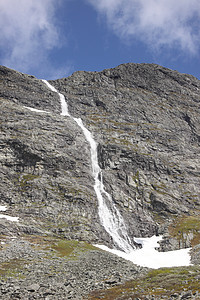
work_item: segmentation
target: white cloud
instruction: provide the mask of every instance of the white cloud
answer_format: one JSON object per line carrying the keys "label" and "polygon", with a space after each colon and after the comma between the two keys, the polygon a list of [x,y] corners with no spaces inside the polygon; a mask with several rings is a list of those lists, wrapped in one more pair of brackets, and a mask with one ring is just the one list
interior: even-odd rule
{"label": "white cloud", "polygon": [[70,61],[66,61],[68,62],[61,65],[63,66],[56,68],[49,64],[46,69],[44,73],[41,72],[41,78],[46,78],[47,80],[51,80],[60,78],[67,77],[73,73],[75,71],[73,66],[71,62]]}
{"label": "white cloud", "polygon": [[159,48],[163,46],[173,47],[177,47],[182,50],[187,51],[193,54],[197,52],[200,44],[200,28],[199,24],[200,20],[200,0],[116,0],[87,0],[100,14],[106,17],[109,27],[121,38],[130,40],[136,38],[141,40],[153,48]]}
{"label": "white cloud", "polygon": [[48,65],[47,53],[59,44],[59,35],[55,23],[55,11],[59,1],[55,0],[0,0],[0,26],[1,64],[2,64],[20,71],[27,72],[33,68],[37,69],[42,68],[41,64],[43,61],[43,68],[45,61]]}

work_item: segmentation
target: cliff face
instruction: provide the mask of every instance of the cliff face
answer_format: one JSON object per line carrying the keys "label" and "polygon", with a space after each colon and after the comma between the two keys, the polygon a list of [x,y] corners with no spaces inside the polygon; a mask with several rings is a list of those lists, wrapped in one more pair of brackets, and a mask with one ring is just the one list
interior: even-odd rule
{"label": "cliff face", "polygon": [[[98,241],[95,232],[100,225],[95,221],[98,215],[93,187],[89,147],[85,140],[81,130],[72,119],[60,116],[60,103],[56,95],[49,90],[43,82],[32,77],[1,67],[1,184],[1,205],[6,205],[10,208],[7,212],[20,217],[20,222],[16,231],[40,233],[46,231],[62,234],[69,238]],[[25,107],[30,107],[46,111],[49,113],[32,111]]]}
{"label": "cliff face", "polygon": [[[52,85],[66,97],[70,114],[74,117],[81,117],[85,125],[92,133],[95,140],[99,143],[98,148],[99,163],[103,171],[103,178],[106,189],[112,196],[113,201],[123,216],[130,236],[150,236],[154,234],[165,234],[164,248],[168,249],[189,246],[198,235],[199,228],[190,228],[183,232],[184,237],[176,234],[177,225],[183,220],[198,220],[200,209],[200,167],[200,154],[199,150],[200,138],[200,114],[199,110],[200,96],[200,82],[194,77],[151,64],[125,64],[112,69],[96,72],[77,72],[67,78],[51,81]],[[2,67],[0,71],[1,113],[1,151],[0,158],[1,170],[0,181],[1,205],[8,205],[8,214],[20,217],[20,223],[6,226],[6,221],[2,221],[1,234],[17,232],[41,234],[45,232],[51,232],[68,238],[112,244],[112,240],[102,227],[99,221],[97,200],[93,188],[93,181],[90,157],[90,148],[81,130],[70,117],[61,116],[60,100],[57,94],[48,89],[43,82],[31,76]],[[46,111],[42,112],[31,111],[28,107]]]}
{"label": "cliff face", "polygon": [[[142,64],[125,64],[113,69],[103,71],[99,73],[89,72],[77,72],[70,77],[51,82],[57,89],[64,94],[67,99],[70,113],[74,116],[82,118],[88,129],[92,132],[99,144],[99,160],[103,172],[104,182],[114,201],[118,206],[128,225],[130,236],[140,236],[171,232],[169,229],[171,224],[180,222],[181,216],[187,217],[188,223],[191,217],[198,220],[199,208],[199,146],[200,138],[199,105],[200,96],[199,92],[200,84],[199,80],[189,75],[182,74],[156,65]],[[184,241],[176,243],[174,239],[170,239],[168,248],[189,246],[190,242],[185,235]]]}

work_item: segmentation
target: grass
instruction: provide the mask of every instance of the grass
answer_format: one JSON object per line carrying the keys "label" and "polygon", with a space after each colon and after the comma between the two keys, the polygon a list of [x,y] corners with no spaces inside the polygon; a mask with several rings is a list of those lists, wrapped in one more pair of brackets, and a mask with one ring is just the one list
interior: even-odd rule
{"label": "grass", "polygon": [[22,275],[20,275],[21,271],[24,267],[24,264],[27,263],[25,260],[21,259],[13,259],[6,262],[2,262],[0,266],[0,278],[3,279],[8,277],[12,277],[21,278]]}
{"label": "grass", "polygon": [[71,241],[66,240],[62,240],[56,243],[51,246],[52,249],[56,250],[57,254],[62,257],[72,258],[74,259],[76,258],[83,252],[91,250],[97,250],[97,248],[85,242],[82,242],[74,240],[69,240]]}
{"label": "grass", "polygon": [[17,178],[14,179],[14,183],[18,185],[18,186],[22,191],[27,190],[25,189],[32,185],[32,181],[35,179],[40,178],[40,176],[39,175],[31,174],[22,174],[24,175],[19,174]]}
{"label": "grass", "polygon": [[24,238],[33,244],[35,244],[35,247],[39,249],[46,250],[54,250],[54,254],[59,257],[63,257],[71,259],[76,259],[81,253],[92,250],[98,250],[99,252],[99,249],[86,242],[82,241],[72,240],[61,239],[53,236],[45,236],[47,237],[41,236],[25,236]]}
{"label": "grass", "polygon": [[[146,295],[154,295],[157,297],[166,296],[168,300],[173,293],[179,293],[183,291],[192,291],[193,293],[200,292],[199,275],[200,277],[200,266],[196,265],[197,266],[166,268],[162,268],[154,270],[150,270],[146,275],[140,276],[135,280],[130,281],[105,290],[95,291],[91,292],[86,299],[94,300],[97,299],[105,299],[109,300],[120,299],[135,299],[137,298],[144,299]],[[93,246],[85,242],[74,240],[67,240],[52,236],[36,236],[25,235],[23,238],[32,244],[33,249],[45,251],[44,256],[46,259],[54,257],[62,257],[71,260],[78,260],[81,254],[87,251],[91,251],[100,250]],[[7,277],[17,278],[24,278],[25,274],[23,271],[27,263],[24,259],[14,259],[1,263],[0,270],[0,278],[5,281]],[[195,226],[191,218],[190,228]],[[52,269],[52,272],[59,272]]]}
{"label": "grass", "polygon": [[[68,240],[60,239],[56,237],[52,236],[37,236],[35,235],[31,236],[27,235],[22,238],[28,241],[31,243],[31,247],[36,251],[43,250],[43,257],[46,259],[52,259],[52,257],[63,257],[69,260],[78,260],[81,254],[87,251],[95,250],[102,251],[97,248],[85,242],[73,240]],[[11,259],[0,264],[0,280],[5,280],[9,277],[18,279],[22,279],[26,277],[24,272],[27,264],[32,263],[30,260],[20,259]],[[5,245],[4,250],[7,246],[9,245]]]}
{"label": "grass", "polygon": [[179,240],[184,241],[188,234],[191,233],[193,234],[193,237],[191,241],[191,245],[194,246],[200,243],[200,220],[199,216],[185,216],[181,217],[180,219],[180,217],[175,220],[174,224],[172,224],[169,228],[169,232],[171,236],[175,237]]}
{"label": "grass", "polygon": [[144,300],[146,295],[153,295],[159,297],[166,296],[168,300],[173,293],[179,293],[183,291],[192,291],[193,293],[200,292],[199,278],[200,270],[200,266],[192,266],[190,267],[164,268],[149,271],[145,276],[136,280],[127,282],[127,283],[105,290],[99,291],[95,291],[90,294],[87,299],[93,300],[98,299],[105,299],[109,300],[120,299],[133,299],[137,299],[137,297]]}

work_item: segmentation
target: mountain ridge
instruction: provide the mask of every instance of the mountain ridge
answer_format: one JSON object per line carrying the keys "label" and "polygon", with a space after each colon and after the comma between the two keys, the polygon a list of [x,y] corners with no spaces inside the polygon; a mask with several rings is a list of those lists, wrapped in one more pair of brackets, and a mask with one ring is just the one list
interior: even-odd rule
{"label": "mountain ridge", "polygon": [[[200,131],[199,119],[200,81],[191,75],[183,74],[152,64],[124,64],[117,67],[97,72],[78,71],[66,78],[48,81],[67,99],[69,112],[74,117],[81,117],[85,125],[92,133],[94,138],[98,143],[98,160],[103,173],[104,184],[124,219],[130,236],[150,236],[154,234],[164,234],[161,250],[171,250],[193,246],[196,262],[198,262],[199,226],[198,222],[200,209],[199,192],[199,153]],[[99,220],[96,196],[94,192],[90,155],[90,148],[81,130],[72,119],[60,115],[61,111],[59,96],[47,88],[44,83],[33,76],[20,73],[0,66],[1,107],[2,111],[1,122],[1,205],[8,205],[8,213],[21,218],[19,223],[11,224],[1,218],[1,234],[11,236],[15,233],[19,236],[28,235],[51,236],[79,240],[91,243],[103,243],[113,247],[113,241],[105,231]],[[48,113],[31,111],[27,107],[47,111]]]}

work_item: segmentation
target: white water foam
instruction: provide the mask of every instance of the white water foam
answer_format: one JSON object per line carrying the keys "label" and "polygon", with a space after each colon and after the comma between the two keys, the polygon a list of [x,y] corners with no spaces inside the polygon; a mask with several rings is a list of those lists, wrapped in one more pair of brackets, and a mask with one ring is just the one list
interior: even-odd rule
{"label": "white water foam", "polygon": [[66,102],[65,99],[64,95],[60,93],[46,80],[42,80],[49,88],[50,89],[58,94],[60,99],[61,105],[61,111],[62,109],[61,115],[65,116],[69,116],[71,117],[68,111],[68,107]]}

